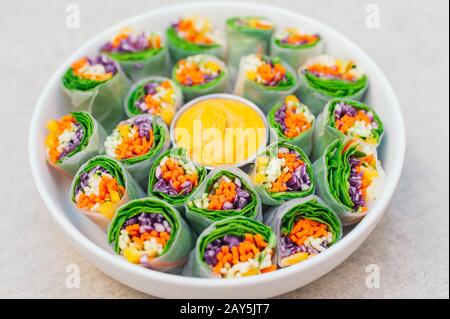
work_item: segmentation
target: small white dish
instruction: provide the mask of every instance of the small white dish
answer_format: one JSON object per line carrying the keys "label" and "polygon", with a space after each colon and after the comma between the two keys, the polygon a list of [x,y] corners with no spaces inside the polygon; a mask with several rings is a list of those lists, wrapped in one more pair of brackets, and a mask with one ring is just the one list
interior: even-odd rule
{"label": "small white dish", "polygon": [[[259,298],[275,296],[301,287],[325,274],[341,263],[361,245],[378,223],[394,192],[402,170],[405,148],[404,124],[399,104],[394,92],[382,72],[368,55],[344,36],[327,26],[310,18],[289,10],[265,5],[227,1],[221,2],[214,1],[170,6],[150,11],[116,25],[101,33],[82,46],[62,64],[47,84],[38,101],[33,115],[29,136],[29,157],[33,177],[40,194],[50,213],[69,242],[88,260],[105,273],[123,283],[138,290],[156,296],[170,298]],[[270,17],[279,27],[290,25],[299,25],[319,33],[325,38],[328,52],[334,55],[352,57],[364,68],[370,78],[370,88],[366,99],[367,103],[375,108],[385,125],[385,137],[378,151],[387,175],[383,192],[367,216],[339,242],[328,250],[305,262],[266,274],[262,275],[232,280],[202,279],[177,276],[150,270],[129,263],[119,256],[115,255],[107,243],[105,234],[85,217],[75,211],[69,200],[68,191],[70,180],[49,167],[45,160],[44,142],[46,134],[45,123],[50,119],[58,117],[70,111],[70,104],[60,88],[60,79],[72,61],[84,55],[95,54],[100,46],[116,32],[126,25],[151,30],[157,29],[163,30],[180,16],[190,12],[208,16],[223,29],[225,19],[238,14]]]}

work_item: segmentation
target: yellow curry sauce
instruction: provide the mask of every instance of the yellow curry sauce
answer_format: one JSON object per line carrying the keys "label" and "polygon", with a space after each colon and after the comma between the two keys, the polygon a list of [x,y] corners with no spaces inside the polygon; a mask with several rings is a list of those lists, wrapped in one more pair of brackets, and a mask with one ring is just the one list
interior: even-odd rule
{"label": "yellow curry sauce", "polygon": [[174,138],[177,146],[186,148],[191,159],[196,162],[208,166],[216,166],[224,164],[238,164],[247,160],[255,154],[266,142],[266,125],[261,115],[250,106],[242,102],[236,100],[223,98],[212,98],[197,102],[181,114],[175,124]]}

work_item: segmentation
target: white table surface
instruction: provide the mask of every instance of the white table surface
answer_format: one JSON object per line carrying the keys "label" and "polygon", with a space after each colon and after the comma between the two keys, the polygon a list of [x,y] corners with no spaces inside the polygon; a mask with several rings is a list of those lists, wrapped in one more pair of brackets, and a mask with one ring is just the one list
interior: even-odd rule
{"label": "white table surface", "polygon": [[[403,174],[393,199],[381,222],[365,243],[346,261],[328,274],[305,287],[281,296],[285,298],[416,298],[449,298],[449,173],[448,169],[449,135],[449,86],[448,1],[431,0],[425,1],[360,0],[320,1],[277,0],[276,4],[308,15],[324,22],[342,32],[368,52],[384,71],[398,95],[406,122],[407,150]],[[30,173],[27,156],[27,136],[30,119],[36,100],[48,79],[62,61],[82,43],[112,24],[146,10],[182,1],[151,1],[147,0],[127,2],[119,0],[97,1],[78,0],[32,1],[16,0],[2,2],[0,13],[0,104],[1,186],[0,199],[3,209],[0,215],[0,237],[3,244],[0,250],[0,298],[145,298],[149,297],[108,277],[86,261],[64,240],[35,189]],[[81,11],[81,29],[67,29],[64,24],[66,17],[65,8],[68,3],[79,4]],[[371,30],[365,26],[366,7],[371,2],[380,7],[381,28]],[[65,287],[67,264],[77,264],[80,268],[80,288],[70,289]],[[380,288],[366,288],[366,267],[369,263],[380,266]],[[270,4],[274,1],[260,1]]]}

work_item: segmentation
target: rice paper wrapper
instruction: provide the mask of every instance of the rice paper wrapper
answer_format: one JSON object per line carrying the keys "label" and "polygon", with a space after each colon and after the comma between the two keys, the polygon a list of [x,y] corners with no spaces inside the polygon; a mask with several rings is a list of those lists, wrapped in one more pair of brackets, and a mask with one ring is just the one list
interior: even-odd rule
{"label": "rice paper wrapper", "polygon": [[268,114],[271,108],[276,104],[282,101],[286,96],[290,95],[296,91],[298,87],[298,80],[295,71],[287,64],[283,62],[283,66],[286,68],[286,72],[291,74],[295,83],[287,89],[276,87],[264,86],[248,79],[243,67],[243,59],[241,59],[239,70],[234,90],[234,94],[245,98],[255,103],[265,114]]}
{"label": "rice paper wrapper", "polygon": [[190,253],[188,261],[183,270],[182,275],[187,276],[205,278],[210,278],[221,279],[221,277],[216,275],[209,267],[205,261],[202,254],[208,243],[209,243],[218,238],[224,237],[226,235],[234,235],[241,236],[246,233],[257,234],[257,233],[262,235],[270,248],[275,248],[276,244],[276,237],[271,228],[260,222],[241,216],[235,216],[213,223],[202,232],[197,239],[195,247]]}
{"label": "rice paper wrapper", "polygon": [[306,61],[314,57],[323,53],[325,49],[325,42],[321,39],[312,45],[308,45],[295,47],[283,47],[278,44],[274,35],[271,40],[270,51],[272,56],[276,56],[279,57],[291,66],[294,70],[298,70],[300,67],[304,65]]}
{"label": "rice paper wrapper", "polygon": [[52,166],[66,174],[72,177],[79,169],[81,165],[94,156],[99,155],[104,153],[104,143],[106,136],[106,134],[103,128],[89,113],[85,112],[77,112],[82,114],[85,119],[85,123],[82,124],[86,135],[86,130],[83,124],[90,125],[89,132],[88,142],[86,146],[76,153],[68,157],[64,157],[60,162],[54,164],[49,162]]}
{"label": "rice paper wrapper", "polygon": [[237,73],[241,57],[251,54],[256,53],[265,55],[269,54],[270,46],[270,40],[274,29],[267,30],[235,27],[233,23],[233,18],[226,21],[226,28],[227,44],[226,59],[233,73]]}
{"label": "rice paper wrapper", "polygon": [[374,119],[378,124],[381,129],[381,133],[379,137],[378,142],[373,146],[377,147],[382,139],[384,128],[383,130],[383,125],[377,114],[375,113],[373,109],[359,102],[346,99],[341,99],[333,99],[328,102],[327,103],[324,109],[317,118],[317,122],[314,128],[313,135],[313,149],[311,157],[313,161],[314,160],[318,159],[323,153],[327,146],[334,142],[335,140],[347,137],[343,133],[336,128],[329,125],[330,121],[334,121],[334,111],[332,114],[331,110],[332,106],[336,103],[343,102],[348,103],[353,106],[357,106],[357,108],[362,108],[368,111],[372,111],[374,114]]}
{"label": "rice paper wrapper", "polygon": [[223,59],[224,54],[223,50],[223,46],[221,44],[211,45],[198,45],[185,41],[187,40],[182,39],[176,35],[176,31],[171,27],[166,30],[167,44],[171,62],[175,63],[189,56],[200,54],[206,54],[215,56],[219,58],[219,59]]}
{"label": "rice paper wrapper", "polygon": [[[265,224],[271,227],[277,239],[277,248],[275,251],[275,259],[281,268],[280,244],[281,245],[282,228],[284,217],[298,207],[302,208],[301,213],[298,212],[288,216],[295,219],[299,217],[305,217],[305,218],[327,224],[333,231],[334,235],[333,245],[342,238],[343,231],[342,228],[342,224],[338,216],[326,204],[322,199],[315,195],[310,195],[306,197],[294,199],[287,202],[280,206],[271,208],[265,215]],[[320,210],[318,206],[322,206]]]}
{"label": "rice paper wrapper", "polygon": [[219,59],[213,56],[207,58],[209,58],[216,63],[221,66],[222,73],[217,79],[202,85],[190,86],[185,86],[180,83],[176,80],[176,67],[174,68],[172,73],[172,77],[175,83],[180,86],[183,94],[184,99],[186,102],[201,96],[216,93],[223,93],[228,91],[230,78],[229,77],[229,71],[225,63]]}
{"label": "rice paper wrapper", "polygon": [[147,83],[154,81],[160,82],[165,81],[170,81],[174,88],[176,97],[176,101],[173,107],[174,115],[184,102],[183,99],[183,95],[180,86],[172,80],[168,78],[160,76],[150,76],[144,78],[137,82],[132,85],[124,100],[124,108],[126,115],[130,118],[142,114],[147,114],[140,111],[134,104],[137,101],[142,97],[143,87]]}
{"label": "rice paper wrapper", "polygon": [[149,76],[168,76],[170,73],[170,61],[168,51],[165,47],[161,50],[152,57],[142,60],[133,61],[131,60],[116,60],[120,65],[127,76],[134,82],[138,81]]}
{"label": "rice paper wrapper", "polygon": [[[133,176],[136,181],[146,184],[146,180],[149,175],[150,169],[153,163],[160,154],[168,149],[170,145],[170,141],[169,130],[166,124],[158,117],[154,117],[148,114],[144,114],[133,117],[129,120],[133,120],[140,117],[147,117],[151,119],[155,137],[154,144],[147,154],[145,154],[138,157],[133,157],[128,159],[120,160],[129,173]],[[157,135],[157,132],[159,137],[157,142],[156,138]]]}
{"label": "rice paper wrapper", "polygon": [[195,240],[188,225],[177,210],[174,207],[162,200],[152,197],[132,200],[119,208],[108,229],[108,239],[109,243],[113,243],[113,247],[116,253],[121,253],[118,244],[118,239],[122,226],[128,219],[143,213],[161,213],[171,225],[172,231],[169,241],[163,252],[160,256],[150,259],[145,264],[141,264],[142,266],[163,272],[179,274],[187,260],[189,254],[194,246]]}
{"label": "rice paper wrapper", "polygon": [[255,189],[260,197],[261,201],[264,205],[273,206],[277,206],[285,202],[293,199],[298,198],[304,197],[314,193],[315,189],[315,177],[313,171],[312,164],[307,156],[303,150],[297,146],[290,144],[286,142],[277,142],[269,145],[264,151],[259,154],[259,156],[267,154],[271,154],[275,157],[278,149],[282,147],[297,151],[304,162],[306,166],[306,171],[310,179],[311,183],[310,187],[307,190],[303,191],[271,193],[264,188],[264,186],[255,182],[256,170],[256,165],[249,174]]}
{"label": "rice paper wrapper", "polygon": [[102,230],[106,231],[110,221],[106,216],[98,212],[78,208],[74,201],[75,197],[75,191],[78,184],[81,173],[84,172],[87,167],[93,165],[92,167],[98,165],[102,166],[106,163],[115,169],[114,174],[110,174],[114,177],[120,176],[124,182],[125,192],[120,202],[115,205],[116,209],[122,205],[133,199],[141,198],[146,195],[140,186],[133,178],[120,162],[105,156],[100,155],[91,159],[80,167],[73,180],[70,187],[70,193],[69,195],[71,200],[74,205],[75,209],[87,217],[100,227]]}
{"label": "rice paper wrapper", "polygon": [[297,136],[292,138],[288,138],[282,131],[279,127],[275,119],[275,114],[277,110],[281,107],[283,103],[279,103],[272,108],[267,116],[270,129],[269,130],[269,139],[270,143],[281,142],[285,142],[300,147],[304,151],[307,156],[310,156],[313,145],[313,131],[316,124],[316,119],[313,120],[310,128],[304,131]]}
{"label": "rice paper wrapper", "polygon": [[174,158],[186,161],[190,161],[186,156],[186,149],[182,148],[176,148],[174,149],[170,149],[165,152],[154,161],[150,170],[149,178],[148,183],[148,195],[157,197],[162,199],[174,207],[178,210],[183,213],[184,211],[184,205],[188,199],[198,186],[202,183],[206,176],[207,172],[206,168],[200,165],[191,162],[197,170],[198,174],[198,183],[197,187],[193,189],[191,193],[185,195],[181,194],[174,196],[170,196],[164,193],[160,192],[154,190],[154,187],[158,180],[156,177],[156,171],[162,159],[166,157],[174,157]]}
{"label": "rice paper wrapper", "polygon": [[[192,227],[195,232],[200,233],[212,223],[219,220],[234,216],[243,216],[260,221],[262,220],[262,206],[261,201],[248,175],[238,168],[230,165],[223,165],[213,169],[210,172],[188,199],[184,206],[185,208],[186,219]],[[209,193],[207,186],[212,186],[216,179],[220,178],[223,174],[228,172],[237,177],[241,180],[243,188],[250,192],[253,198],[242,210],[212,210],[195,208],[188,205],[189,202],[202,197],[202,193]]]}
{"label": "rice paper wrapper", "polygon": [[131,84],[117,63],[116,63],[118,70],[116,74],[112,78],[90,90],[84,91],[67,89],[63,84],[61,85],[63,90],[69,97],[75,111],[86,111],[93,115],[96,120],[103,126],[107,133],[110,133],[118,122],[125,118],[122,104],[125,96],[129,89]]}
{"label": "rice paper wrapper", "polygon": [[[302,73],[300,68],[298,76],[299,80],[299,86],[297,90],[297,95],[299,96],[303,103],[307,105],[315,116],[318,116],[324,109],[328,101],[338,96],[332,96],[318,90],[317,90],[309,85],[304,74]],[[358,101],[362,100],[366,91],[368,87],[368,80],[363,89],[360,90],[353,95],[339,96],[341,98],[345,98]]]}
{"label": "rice paper wrapper", "polygon": [[[333,147],[336,143],[341,142],[345,143],[349,139],[342,139],[332,143],[332,144],[327,147],[323,155],[313,163],[313,169],[316,180],[316,193],[340,218],[344,226],[354,224],[360,221],[370,210],[376,200],[376,198],[368,204],[368,211],[364,212],[354,212],[337,200],[332,194],[332,187],[328,182],[328,173],[325,156]],[[377,156],[377,153],[375,148],[360,142],[367,150],[375,156],[377,164],[376,168],[379,176],[374,182],[375,183],[374,187],[378,197],[381,192],[385,178],[385,173]]]}

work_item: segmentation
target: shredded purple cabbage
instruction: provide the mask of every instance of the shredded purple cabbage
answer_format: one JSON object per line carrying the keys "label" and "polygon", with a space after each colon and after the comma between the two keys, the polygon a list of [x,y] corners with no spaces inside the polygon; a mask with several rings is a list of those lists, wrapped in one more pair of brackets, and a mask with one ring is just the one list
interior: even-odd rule
{"label": "shredded purple cabbage", "polygon": [[104,68],[106,73],[111,73],[114,75],[116,74],[118,70],[115,62],[107,56],[102,54],[103,55],[98,55],[93,58],[89,58],[89,56],[87,59],[90,65],[94,65],[99,64],[103,65]]}
{"label": "shredded purple cabbage", "polygon": [[107,42],[101,47],[101,51],[112,53],[127,53],[140,52],[146,50],[150,48],[148,36],[143,32],[139,34],[132,33],[126,38],[122,39],[117,47],[114,46],[111,41]]}
{"label": "shredded purple cabbage", "polygon": [[357,171],[357,166],[359,166],[361,161],[354,156],[349,158],[349,163],[351,167],[350,175],[349,180],[350,187],[349,188],[349,194],[352,201],[354,205],[352,209],[357,210],[361,207],[363,207],[366,205],[362,191],[362,181],[363,173]]}
{"label": "shredded purple cabbage", "polygon": [[225,235],[223,238],[217,239],[207,245],[207,246],[204,253],[204,259],[208,265],[213,266],[217,265],[217,260],[216,256],[218,252],[220,252],[222,246],[227,246],[231,249],[232,247],[239,246],[239,245],[244,239],[245,238],[241,236],[229,235]]}

